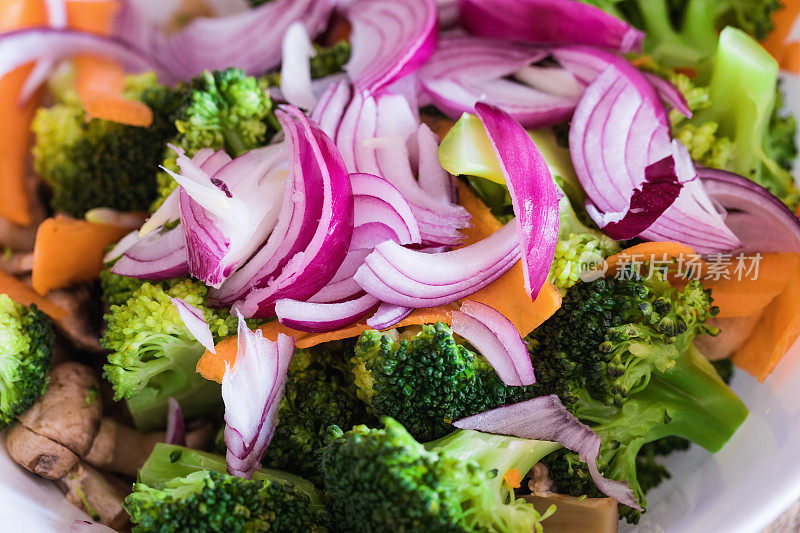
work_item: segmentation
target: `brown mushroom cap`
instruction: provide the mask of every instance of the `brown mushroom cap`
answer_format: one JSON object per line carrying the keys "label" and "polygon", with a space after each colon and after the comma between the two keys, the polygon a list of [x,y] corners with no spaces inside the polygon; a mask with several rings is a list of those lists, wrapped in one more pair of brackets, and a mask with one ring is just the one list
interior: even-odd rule
{"label": "brown mushroom cap", "polygon": [[94,373],[90,368],[75,362],[67,362],[54,367],[50,375],[50,382],[47,392],[27,411],[19,416],[20,423],[32,431],[61,444],[79,456],[85,455],[90,449],[99,429],[102,407],[98,390],[98,382]]}
{"label": "brown mushroom cap", "polygon": [[127,526],[129,519],[127,512],[123,509],[123,501],[127,495],[125,490],[107,479],[97,470],[79,461],[72,470],[60,479],[66,490],[65,497],[69,502],[85,511],[95,520],[116,530],[121,530]]}
{"label": "brown mushroom cap", "polygon": [[79,460],[77,455],[62,445],[48,438],[38,434],[21,425],[16,425],[10,429],[6,437],[6,447],[11,458],[16,462],[34,474],[50,479],[58,479],[62,477],[75,467]]}

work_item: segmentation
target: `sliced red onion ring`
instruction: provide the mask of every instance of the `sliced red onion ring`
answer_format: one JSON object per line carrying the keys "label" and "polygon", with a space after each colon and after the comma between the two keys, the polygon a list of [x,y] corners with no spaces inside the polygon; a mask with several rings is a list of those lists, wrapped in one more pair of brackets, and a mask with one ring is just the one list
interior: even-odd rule
{"label": "sliced red onion ring", "polygon": [[221,17],[230,15],[245,11],[252,7],[250,3],[246,0],[204,0],[206,5],[208,6],[215,17]]}
{"label": "sliced red onion ring", "polygon": [[624,53],[640,50],[645,34],[616,17],[594,6],[575,0],[459,0],[461,23],[469,32],[480,36],[543,44],[582,44],[615,50]]}
{"label": "sliced red onion ring", "polygon": [[[356,227],[373,222],[382,223],[394,219],[399,222],[387,225],[396,235],[395,241],[399,244],[413,244],[421,242],[419,227],[411,206],[396,187],[387,181],[374,175],[362,173],[350,174],[350,179],[354,197],[360,205],[355,209]],[[369,243],[362,247],[373,247],[379,243],[376,242],[370,246]]]}
{"label": "sliced red onion ring", "polygon": [[335,331],[355,322],[367,315],[379,305],[379,300],[368,294],[365,294],[357,298],[341,302],[331,303],[320,303],[304,302],[288,299],[280,299],[275,306],[275,311],[280,322],[289,327],[300,331],[317,332]]}
{"label": "sliced red onion ring", "polygon": [[647,240],[680,242],[689,246],[701,254],[734,250],[739,244],[738,239],[725,225],[699,180],[694,179],[696,173],[685,148],[670,137],[670,127],[666,111],[655,90],[641,73],[627,62],[609,65],[590,85],[582,96],[573,118],[570,134],[570,152],[576,173],[589,199],[600,213],[623,212],[627,210],[634,189],[641,187],[645,179],[645,167],[672,155],[674,159],[679,180],[683,186],[677,199],[640,237]]}
{"label": "sliced red onion ring", "polygon": [[460,311],[453,311],[451,329],[475,347],[492,366],[505,384],[511,386],[521,386],[536,383],[531,357],[526,346],[514,324],[494,308],[482,303],[466,300],[461,305]]}
{"label": "sliced red onion ring", "polygon": [[337,145],[350,172],[362,172],[376,175],[388,181],[398,189],[411,205],[420,227],[423,244],[437,246],[454,246],[460,243],[463,237],[458,230],[469,225],[469,215],[462,207],[431,195],[422,188],[416,178],[408,143],[419,129],[419,118],[405,97],[400,95],[385,93],[376,97],[356,92],[342,119],[337,132]]}
{"label": "sliced red onion ring", "polygon": [[676,172],[674,159],[671,155],[664,159],[645,167],[645,180],[640,188],[634,189],[629,206],[626,210],[620,213],[600,213],[591,203],[587,203],[586,208],[589,215],[607,235],[616,240],[627,240],[635,238],[652,225],[676,200],[683,186],[679,181]]}
{"label": "sliced red onion ring", "polygon": [[441,29],[448,29],[457,26],[459,21],[459,11],[458,0],[437,0],[437,18]]}
{"label": "sliced red onion ring", "polygon": [[318,124],[321,130],[332,139],[336,138],[338,128],[351,97],[351,90],[348,82],[343,80],[330,85],[317,102],[311,114],[311,120]]}
{"label": "sliced red onion ring", "polygon": [[519,257],[519,250],[516,225],[510,224],[479,242],[453,251],[435,254],[405,248],[391,241],[382,243],[366,258],[365,263],[353,277],[362,289],[384,302],[404,307],[432,307],[453,302],[469,295],[489,284],[511,268]]}
{"label": "sliced red onion ring", "polygon": [[162,280],[185,276],[189,275],[188,262],[188,256],[185,239],[181,227],[176,227],[169,230],[163,230],[149,233],[143,238],[137,238],[137,242],[128,249],[111,268],[111,272],[118,275],[149,280]]}
{"label": "sliced red onion ring", "polygon": [[316,97],[313,91],[310,68],[310,58],[315,55],[315,50],[302,22],[294,22],[288,29],[283,37],[280,88],[283,98],[292,105],[305,109],[312,109],[316,102]]}
{"label": "sliced red onion ring", "polygon": [[[62,29],[44,28],[33,28],[9,32],[0,34],[0,77],[4,76],[22,65],[39,60],[56,62],[81,53],[97,54],[113,58],[118,61],[126,68],[133,71],[153,70],[163,75],[167,73],[166,69],[155,59],[137,50],[133,46],[113,38],[87,33]],[[27,93],[33,93],[39,86],[33,81],[43,82],[44,78],[39,77],[26,85]],[[168,76],[162,76],[162,82],[169,83],[174,80]]]}
{"label": "sliced red onion ring", "polygon": [[[279,276],[267,279],[267,285],[252,290],[234,306],[249,317],[269,317],[274,311],[274,303],[281,299],[288,298],[304,301],[316,293],[332,279],[347,254],[352,236],[354,222],[353,199],[349,176],[332,140],[298,110],[287,106],[277,113],[285,131],[294,136],[294,144],[301,143],[296,149],[300,155],[296,158],[294,172],[310,183],[317,182],[322,190],[322,201],[319,206],[320,216],[309,221],[311,237],[308,246],[289,257]],[[269,241],[256,256],[260,255],[270,245]],[[263,280],[261,271],[257,278]]]}
{"label": "sliced red onion ring", "polygon": [[283,395],[288,367],[294,351],[294,338],[280,333],[275,342],[265,339],[261,330],[250,331],[243,317],[239,315],[237,356],[232,368],[227,365],[222,381],[222,396],[225,406],[225,428],[224,435],[227,452],[228,473],[248,479],[261,467],[260,461],[271,440],[277,420],[278,406]]}
{"label": "sliced red onion ring", "polygon": [[[276,224],[280,205],[276,200],[285,186],[285,178],[288,173],[287,154],[282,143],[250,151],[223,165],[214,174],[209,174],[200,166],[184,155],[182,149],[176,149],[178,154],[177,162],[181,170],[181,175],[165,169],[180,184],[179,204],[182,227],[186,238],[190,274],[212,287],[218,287],[262,245]],[[225,160],[211,156],[203,165],[210,170]]]}
{"label": "sliced red onion ring", "polygon": [[275,0],[249,10],[218,18],[199,17],[178,31],[170,32],[153,23],[131,2],[124,2],[116,23],[115,33],[119,38],[138,47],[148,56],[160,59],[169,73],[177,80],[187,80],[206,70],[222,70],[231,66],[237,66],[249,74],[261,74],[277,66],[281,60],[281,42],[286,31],[293,22],[301,21],[310,36],[316,36],[325,28],[333,6],[332,0]]}
{"label": "sliced red onion ring", "polygon": [[168,403],[166,434],[164,442],[167,444],[182,446],[186,446],[186,438],[185,423],[180,405],[174,397],[169,397]]}
{"label": "sliced red onion ring", "polygon": [[434,0],[355,0],[346,7],[345,14],[352,27],[350,40],[352,49],[351,57],[344,68],[351,78],[357,90],[375,92],[418,69],[432,54],[436,45],[437,33],[437,8]]}
{"label": "sliced red onion ring", "polygon": [[627,483],[604,478],[600,473],[596,464],[599,457],[601,441],[600,437],[589,427],[583,424],[565,408],[556,395],[548,395],[494,409],[456,421],[453,425],[458,428],[512,436],[520,438],[555,441],[579,455],[588,466],[592,479],[600,491],[622,503],[638,510],[642,510]]}
{"label": "sliced red onion ring", "polygon": [[[496,106],[505,111],[525,126],[535,128],[548,126],[568,120],[574,111],[579,95],[575,90],[575,86],[582,87],[573,79],[571,84],[561,83],[560,78],[573,78],[568,71],[555,67],[538,70],[535,78],[539,85],[533,86],[507,79],[530,65],[547,57],[549,53],[544,49],[528,45],[504,41],[467,36],[455,36],[442,39],[430,61],[420,70],[419,79],[424,95],[439,109],[453,119],[457,119],[465,112],[472,112],[476,103],[480,101]],[[549,91],[547,79],[555,78],[549,85]]]}
{"label": "sliced red onion ring", "polygon": [[553,262],[559,231],[559,192],[553,180],[546,162],[533,141],[521,125],[506,113],[490,105],[478,103],[475,109],[483,124],[498,161],[511,195],[523,258],[525,290],[534,300],[545,282]]}
{"label": "sliced red onion ring", "polygon": [[742,242],[740,250],[745,253],[756,252],[793,252],[800,253],[800,219],[781,201],[766,189],[745,177],[726,171],[701,167],[697,169],[698,175],[710,197],[727,210],[726,223]]}
{"label": "sliced red onion ring", "polygon": [[417,131],[418,159],[418,180],[420,187],[435,198],[452,203],[456,203],[456,190],[454,178],[439,163],[438,157],[439,137],[426,125],[422,123]]}
{"label": "sliced red onion ring", "polygon": [[194,338],[209,351],[216,354],[212,333],[202,311],[196,307],[191,305],[179,298],[170,298],[171,302],[176,308],[181,319]]}
{"label": "sliced red onion ring", "polygon": [[381,303],[375,313],[367,321],[367,325],[374,329],[382,330],[387,329],[392,327],[405,318],[413,312],[413,308],[394,305],[386,303]]}
{"label": "sliced red onion ring", "polygon": [[649,72],[642,73],[656,90],[663,101],[688,118],[691,118],[693,115],[685,96],[675,85],[657,75]]}

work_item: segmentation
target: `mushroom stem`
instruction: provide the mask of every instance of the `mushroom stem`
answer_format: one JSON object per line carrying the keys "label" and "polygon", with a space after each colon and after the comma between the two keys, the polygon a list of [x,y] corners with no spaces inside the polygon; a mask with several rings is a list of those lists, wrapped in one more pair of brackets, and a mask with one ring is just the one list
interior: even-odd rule
{"label": "mushroom stem", "polygon": [[101,473],[88,465],[79,461],[72,470],[60,479],[61,484],[66,488],[65,498],[71,503],[87,512],[92,519],[117,530],[125,528],[128,523],[128,516],[123,507],[123,502],[126,496],[126,492],[106,479]]}

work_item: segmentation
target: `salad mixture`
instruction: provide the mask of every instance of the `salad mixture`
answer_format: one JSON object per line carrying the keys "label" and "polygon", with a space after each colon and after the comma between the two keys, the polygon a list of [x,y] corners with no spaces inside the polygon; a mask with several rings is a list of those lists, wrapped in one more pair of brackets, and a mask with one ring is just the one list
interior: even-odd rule
{"label": "salad mixture", "polygon": [[797,155],[795,118],[785,112],[778,79],[781,39],[764,40],[798,11],[773,0],[3,0],[0,4],[0,290],[0,422],[9,456],[31,473],[54,481],[92,520],[73,524],[73,531],[245,532],[371,531],[614,532],[620,522],[646,522],[647,492],[670,476],[660,458],[693,445],[718,452],[749,414],[728,384],[735,366],[763,381],[800,334],[800,192],[790,171]]}

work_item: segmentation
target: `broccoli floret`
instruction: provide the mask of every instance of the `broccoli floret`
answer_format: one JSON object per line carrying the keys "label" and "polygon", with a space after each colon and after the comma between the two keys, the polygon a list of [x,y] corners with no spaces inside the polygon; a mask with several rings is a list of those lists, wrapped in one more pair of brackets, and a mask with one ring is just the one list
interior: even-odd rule
{"label": "broccoli floret", "polygon": [[[173,113],[173,119],[179,133],[169,141],[174,145],[184,149],[188,156],[192,156],[202,148],[223,149],[233,158],[267,143],[269,129],[267,122],[273,112],[272,102],[267,92],[257,78],[248,76],[239,68],[229,68],[223,71],[204,72],[187,83],[179,85],[174,91],[183,104]],[[178,185],[167,172],[159,172],[158,177],[158,199],[150,209],[155,210]],[[174,172],[179,172],[175,153],[168,148],[165,154],[162,150],[163,166]]]}
{"label": "broccoli floret", "polygon": [[165,424],[168,397],[174,397],[180,404],[186,417],[190,417],[216,410],[221,401],[219,384],[203,379],[195,370],[196,363],[205,350],[184,325],[169,297],[180,298],[192,305],[202,309],[216,341],[236,332],[236,319],[225,309],[211,309],[205,305],[207,289],[202,283],[188,279],[170,283],[168,287],[146,282],[133,292],[130,298],[122,305],[113,305],[104,317],[106,329],[101,340],[103,347],[111,351],[103,373],[114,387],[115,401],[125,398],[135,422],[140,429],[152,429]]}
{"label": "broccoli floret", "polygon": [[464,430],[457,430],[441,439],[424,446],[416,441],[400,423],[388,417],[383,419],[384,429],[371,429],[360,425],[343,434],[339,433],[323,451],[321,461],[326,490],[331,500],[333,526],[340,531],[377,532],[387,531],[408,532],[463,532],[472,531],[523,532],[540,531],[542,518],[531,505],[517,498],[502,479],[511,468],[526,473],[544,456],[561,446],[555,443],[529,440]]}
{"label": "broccoli floret", "polygon": [[646,31],[644,51],[662,62],[671,66],[689,67],[694,68],[711,58],[716,47],[718,32],[727,25],[741,29],[760,41],[773,30],[772,14],[783,6],[779,0],[583,0],[615,15]]}
{"label": "broccoli floret", "polygon": [[33,148],[34,168],[52,190],[51,208],[79,217],[94,207],[107,207],[123,211],[146,210],[156,195],[156,170],[163,156],[164,143],[175,134],[175,128],[168,118],[173,101],[167,94],[168,90],[157,86],[154,73],[128,77],[124,96],[144,102],[153,110],[153,124],[146,128],[129,126],[98,119],[87,121],[79,99],[74,91],[63,91],[60,100],[52,107],[39,109],[31,125],[37,139]]}
{"label": "broccoli floret", "polygon": [[292,472],[320,483],[316,452],[326,444],[328,427],[334,425],[347,428],[370,422],[364,404],[357,398],[354,378],[347,359],[353,354],[353,342],[326,343],[309,349],[295,351],[289,367],[285,392],[278,411],[278,423],[269,447],[262,461],[267,466]]}
{"label": "broccoli floret", "polygon": [[444,323],[422,326],[420,333],[398,341],[391,334],[368,329],[359,337],[352,360],[358,394],[375,415],[392,417],[402,423],[415,438],[426,441],[441,437],[451,430],[453,421],[502,405],[518,402],[531,397],[531,391],[526,387],[506,386],[484,357],[456,341],[450,328]]}
{"label": "broccoli floret", "polygon": [[190,531],[198,533],[215,532],[246,533],[260,531],[283,532],[324,531],[328,520],[327,513],[319,495],[313,485],[304,479],[281,472],[264,470],[257,471],[250,480],[225,474],[225,458],[187,448],[158,443],[139,473],[139,480],[123,504],[131,517],[134,533],[157,531],[167,533]]}
{"label": "broccoli floret", "polygon": [[49,372],[51,368],[51,358],[54,342],[54,335],[52,321],[34,305],[27,307],[14,301],[8,295],[0,294],[0,429],[14,424],[16,417],[28,409],[47,389]]}
{"label": "broccoli floret", "polygon": [[[629,482],[643,508],[646,504],[645,489],[664,476],[646,458],[647,450],[638,462],[646,466],[644,482],[638,478],[637,460],[645,443],[657,441],[653,454],[686,446],[679,440],[658,440],[668,436],[687,439],[713,452],[721,448],[747,416],[747,409],[719,377],[711,364],[694,348],[692,341],[697,334],[715,333],[703,321],[717,313],[710,295],[698,281],[691,281],[681,290],[674,289],[655,272],[644,278],[626,270],[620,279],[602,279],[576,285],[568,291],[559,311],[530,335],[532,355],[538,381],[532,387],[544,393],[557,394],[570,411],[600,434],[602,444],[598,467],[606,477]],[[600,496],[585,466],[574,452],[560,451],[547,459],[551,475],[561,491],[575,495]],[[620,506],[620,515],[635,523],[641,514],[630,507]]]}

